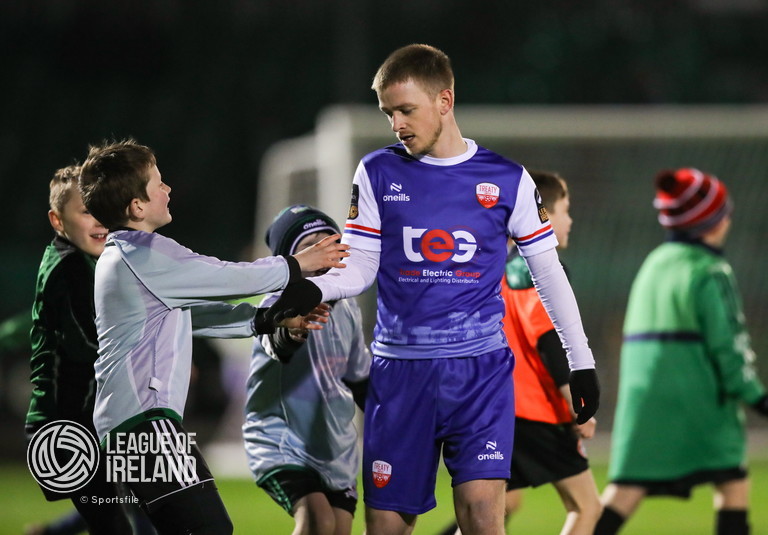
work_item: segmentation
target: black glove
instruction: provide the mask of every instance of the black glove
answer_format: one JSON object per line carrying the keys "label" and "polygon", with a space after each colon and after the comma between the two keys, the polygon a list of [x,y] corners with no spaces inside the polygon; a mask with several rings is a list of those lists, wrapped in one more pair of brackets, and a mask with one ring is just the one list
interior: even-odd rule
{"label": "black glove", "polygon": [[267,335],[272,349],[274,359],[285,364],[289,362],[296,351],[304,345],[304,341],[297,341],[291,337],[287,328],[277,328],[275,332]]}
{"label": "black glove", "polygon": [[569,382],[570,390],[572,398],[573,408],[577,415],[576,424],[583,424],[596,414],[599,404],[600,387],[595,369],[584,369],[580,370],[571,371]]}
{"label": "black glove", "polygon": [[297,282],[288,284],[278,299],[266,311],[265,316],[268,321],[275,326],[284,319],[293,317],[306,315],[314,309],[322,300],[322,292],[314,283],[306,279],[302,279]]}
{"label": "black glove", "polygon": [[763,416],[768,417],[768,394],[761,397],[758,401],[752,404],[752,407],[759,413]]}

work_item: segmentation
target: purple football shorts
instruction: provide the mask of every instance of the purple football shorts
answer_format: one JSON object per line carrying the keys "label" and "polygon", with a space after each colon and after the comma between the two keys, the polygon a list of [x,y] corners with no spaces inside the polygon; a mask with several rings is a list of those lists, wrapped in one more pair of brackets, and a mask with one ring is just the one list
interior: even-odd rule
{"label": "purple football shorts", "polygon": [[363,466],[364,501],[368,507],[411,514],[421,514],[435,507],[434,489],[441,451],[454,486],[470,480],[509,478],[515,419],[512,373],[514,360],[510,350],[506,348],[474,357],[408,360],[373,357],[365,414]]}

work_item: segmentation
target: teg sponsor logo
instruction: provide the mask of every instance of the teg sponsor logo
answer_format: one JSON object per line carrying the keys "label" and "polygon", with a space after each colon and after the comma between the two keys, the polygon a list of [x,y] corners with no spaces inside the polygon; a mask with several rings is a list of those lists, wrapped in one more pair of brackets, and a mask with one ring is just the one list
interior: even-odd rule
{"label": "teg sponsor logo", "polygon": [[449,260],[459,263],[465,263],[470,261],[477,250],[477,241],[473,234],[466,230],[460,229],[449,231],[438,229],[417,228],[406,226],[403,230],[403,240],[404,252],[409,261],[422,262],[426,260],[433,262],[441,262]]}
{"label": "teg sponsor logo", "polygon": [[69,493],[83,488],[93,478],[99,463],[99,450],[97,441],[90,431],[81,424],[66,420],[58,420],[45,425],[34,434],[27,447],[27,463],[31,474],[41,486],[51,491],[62,493]]}
{"label": "teg sponsor logo", "polygon": [[196,442],[195,433],[180,433],[173,431],[164,432],[114,433],[107,435],[105,447],[107,475],[107,480],[113,482],[139,483],[152,482],[177,482],[192,484],[197,482],[196,458],[192,454],[192,449]]}

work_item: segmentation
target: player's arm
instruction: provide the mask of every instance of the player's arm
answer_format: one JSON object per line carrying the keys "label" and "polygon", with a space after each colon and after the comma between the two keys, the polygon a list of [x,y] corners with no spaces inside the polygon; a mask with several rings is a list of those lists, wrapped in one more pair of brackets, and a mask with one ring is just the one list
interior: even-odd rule
{"label": "player's arm", "polygon": [[242,338],[260,334],[274,333],[277,328],[289,328],[308,330],[315,330],[323,328],[321,324],[327,322],[327,309],[318,307],[306,314],[295,318],[285,318],[276,323],[268,314],[268,308],[261,307],[257,308],[247,303],[240,303],[236,305],[220,302],[198,303],[190,308],[192,317],[193,335],[201,337],[224,338]]}
{"label": "player's arm", "polygon": [[543,305],[550,317],[566,353],[570,368],[569,381],[573,407],[578,416],[577,423],[582,424],[589,420],[596,412],[599,404],[599,385],[595,369],[595,362],[584,331],[575,297],[555,250],[552,248],[525,258]]}
{"label": "player's arm", "polygon": [[711,358],[715,373],[720,383],[720,389],[724,396],[737,399],[752,406],[764,415],[768,416],[768,401],[765,388],[758,376],[754,365],[755,356],[746,327],[740,298],[732,274],[722,271],[715,271],[703,280],[696,289],[696,302],[697,312],[702,323],[702,332],[707,353]]}
{"label": "player's arm", "polygon": [[[569,385],[570,371],[566,354],[557,332],[553,329],[541,335],[537,342],[537,352],[542,362],[558,388],[570,407],[572,407],[572,398]],[[591,417],[586,423],[576,426],[576,432],[583,438],[593,438],[597,421]],[[572,413],[574,420],[576,420],[576,414]]]}
{"label": "player's arm", "polygon": [[381,245],[381,223],[377,203],[373,194],[371,183],[364,165],[361,161],[356,171],[353,184],[349,216],[345,225],[342,243],[347,243],[351,246],[350,255],[345,262],[347,266],[344,270],[332,269],[321,277],[309,279],[321,289],[324,302],[357,296],[371,286],[375,280],[379,268]]}
{"label": "player's arm", "polygon": [[323,301],[337,300],[358,295],[370,287],[375,280],[379,268],[380,252],[351,248],[351,255],[346,261],[346,268],[342,270],[331,269],[328,273],[321,276],[307,279],[320,287]]}

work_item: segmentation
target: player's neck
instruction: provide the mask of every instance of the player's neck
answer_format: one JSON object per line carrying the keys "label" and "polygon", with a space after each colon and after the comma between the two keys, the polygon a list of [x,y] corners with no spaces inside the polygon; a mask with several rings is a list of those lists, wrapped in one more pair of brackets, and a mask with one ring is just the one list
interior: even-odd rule
{"label": "player's neck", "polygon": [[450,158],[464,154],[467,150],[467,144],[464,140],[458,127],[454,121],[451,125],[445,127],[438,141],[428,155],[435,158]]}

